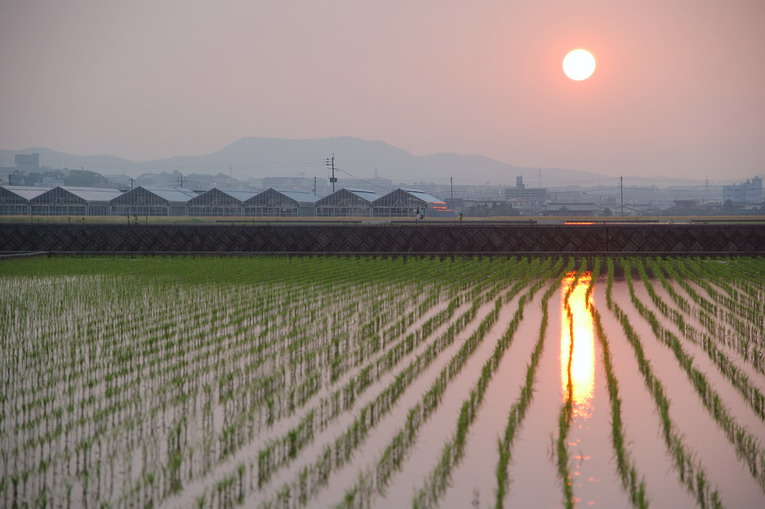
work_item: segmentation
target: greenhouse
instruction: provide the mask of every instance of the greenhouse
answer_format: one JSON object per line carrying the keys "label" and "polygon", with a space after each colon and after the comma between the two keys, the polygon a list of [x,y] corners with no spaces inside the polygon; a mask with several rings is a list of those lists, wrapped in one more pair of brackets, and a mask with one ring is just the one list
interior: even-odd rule
{"label": "greenhouse", "polygon": [[417,216],[428,217],[455,217],[454,211],[446,208],[446,203],[422,191],[406,189],[398,189],[376,200],[372,204],[372,215],[376,217],[413,217]]}
{"label": "greenhouse", "polygon": [[371,207],[372,202],[380,198],[380,195],[372,191],[343,188],[321,199],[316,202],[316,215],[324,217],[330,216],[357,217],[366,217],[371,215],[372,208]]}
{"label": "greenhouse", "polygon": [[65,215],[96,216],[109,215],[109,202],[123,193],[117,189],[105,188],[58,186],[29,199],[30,215]]}
{"label": "greenhouse", "polygon": [[185,216],[187,203],[198,195],[195,191],[183,188],[153,188],[137,187],[117,197],[111,201],[111,215],[120,215],[161,216]]}
{"label": "greenhouse", "polygon": [[45,188],[26,186],[12,186],[0,186],[0,215],[25,215],[30,213],[29,201],[50,189]]}
{"label": "greenhouse", "polygon": [[316,204],[318,197],[308,192],[294,191],[278,191],[270,188],[265,191],[250,198],[244,201],[244,216],[296,217],[316,216]]}
{"label": "greenhouse", "polygon": [[188,201],[187,206],[187,215],[192,216],[243,216],[243,203],[257,194],[256,192],[243,190],[225,190],[213,188]]}

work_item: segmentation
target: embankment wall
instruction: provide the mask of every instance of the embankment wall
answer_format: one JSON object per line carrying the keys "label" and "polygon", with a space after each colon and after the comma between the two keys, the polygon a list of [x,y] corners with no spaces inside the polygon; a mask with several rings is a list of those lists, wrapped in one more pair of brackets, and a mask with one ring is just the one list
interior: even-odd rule
{"label": "embankment wall", "polygon": [[751,224],[655,224],[567,225],[443,225],[436,224],[368,225],[297,224],[281,225],[121,225],[99,224],[18,224],[0,223],[0,251],[6,253],[21,252],[122,253],[207,253],[250,254],[261,253],[330,254],[363,253],[454,254],[623,253],[711,254],[716,253],[765,254],[765,225]]}

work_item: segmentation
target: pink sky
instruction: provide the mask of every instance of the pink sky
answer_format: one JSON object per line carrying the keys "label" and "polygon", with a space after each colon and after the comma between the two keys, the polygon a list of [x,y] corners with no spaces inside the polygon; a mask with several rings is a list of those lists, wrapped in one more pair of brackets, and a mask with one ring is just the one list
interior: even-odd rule
{"label": "pink sky", "polygon": [[[763,0],[582,0],[578,1],[510,0],[417,0],[105,1],[3,0],[0,7],[0,148],[17,149],[38,145],[75,154],[111,154],[136,160],[211,153],[244,136],[299,138],[347,136],[384,141],[420,155],[444,152],[484,155],[504,162],[531,167],[566,167],[612,175],[669,176],[735,180],[765,174],[765,8]],[[599,63],[593,77],[580,83],[563,76],[560,63],[567,51],[580,47],[591,50]]]}

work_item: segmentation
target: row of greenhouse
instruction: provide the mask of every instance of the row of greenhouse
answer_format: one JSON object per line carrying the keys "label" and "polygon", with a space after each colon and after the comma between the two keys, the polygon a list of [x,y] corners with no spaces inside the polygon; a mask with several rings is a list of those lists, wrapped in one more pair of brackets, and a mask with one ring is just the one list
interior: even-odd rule
{"label": "row of greenhouse", "polygon": [[371,191],[343,188],[321,199],[309,192],[268,189],[262,192],[213,188],[203,192],[182,188],[161,188],[139,187],[124,192],[116,189],[61,186],[50,188],[19,186],[0,186],[0,215],[67,216],[202,216],[231,217],[263,216],[274,217],[331,217],[335,216],[354,217],[454,217],[454,213],[444,202],[424,192],[410,189],[397,189],[384,196]]}

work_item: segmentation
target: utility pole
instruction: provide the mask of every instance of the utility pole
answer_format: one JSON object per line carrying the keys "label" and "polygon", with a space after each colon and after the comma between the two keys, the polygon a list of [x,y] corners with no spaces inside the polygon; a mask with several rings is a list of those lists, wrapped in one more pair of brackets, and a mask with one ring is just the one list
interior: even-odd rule
{"label": "utility pole", "polygon": [[313,193],[316,197],[317,193],[317,178],[315,175],[314,179],[313,188]]}
{"label": "utility pole", "polygon": [[334,159],[335,161],[334,152],[331,157],[326,159],[325,160],[325,164],[331,169],[332,175],[329,180],[332,185],[332,190],[334,194],[335,191],[335,183],[337,182],[337,178],[335,176],[335,166]]}
{"label": "utility pole", "polygon": [[180,174],[180,175],[177,180],[179,181],[181,189],[182,187],[183,189],[183,184],[184,178],[183,174]]}
{"label": "utility pole", "polygon": [[453,176],[451,176],[450,179],[450,198],[453,202]]}
{"label": "utility pole", "polygon": [[708,203],[709,199],[709,180],[707,177],[705,180],[705,196],[704,203]]}
{"label": "utility pole", "polygon": [[623,190],[623,178],[624,177],[620,176],[620,185],[621,205],[621,211],[620,216],[624,216],[624,209]]}

